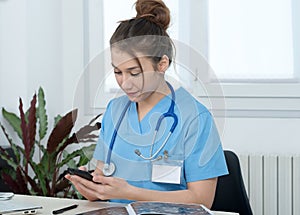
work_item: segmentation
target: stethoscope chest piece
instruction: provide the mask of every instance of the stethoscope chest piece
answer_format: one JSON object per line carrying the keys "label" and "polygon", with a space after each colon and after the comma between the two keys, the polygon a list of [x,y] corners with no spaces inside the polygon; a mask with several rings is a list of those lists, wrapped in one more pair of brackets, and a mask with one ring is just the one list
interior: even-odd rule
{"label": "stethoscope chest piece", "polygon": [[113,162],[109,163],[111,164],[105,163],[102,171],[103,171],[104,176],[110,176],[114,174],[116,168],[114,163]]}

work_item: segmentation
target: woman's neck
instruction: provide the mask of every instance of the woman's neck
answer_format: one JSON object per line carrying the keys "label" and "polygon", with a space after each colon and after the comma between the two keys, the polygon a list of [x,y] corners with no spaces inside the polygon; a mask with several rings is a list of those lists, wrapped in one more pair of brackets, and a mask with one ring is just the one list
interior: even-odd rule
{"label": "woman's neck", "polygon": [[161,86],[146,99],[137,103],[137,109],[139,121],[141,121],[148,112],[162,99],[167,95],[171,93],[171,91],[169,87],[165,81]]}

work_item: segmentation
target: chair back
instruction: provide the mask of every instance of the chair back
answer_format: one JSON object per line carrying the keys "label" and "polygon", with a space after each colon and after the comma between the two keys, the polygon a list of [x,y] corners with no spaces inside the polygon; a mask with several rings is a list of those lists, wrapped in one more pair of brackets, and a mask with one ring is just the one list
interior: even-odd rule
{"label": "chair back", "polygon": [[230,174],[218,177],[217,187],[213,204],[211,210],[222,211],[235,212],[241,215],[253,215],[251,208],[244,184],[243,178],[242,176],[240,164],[238,156],[233,152],[225,149],[224,153],[229,173]]}

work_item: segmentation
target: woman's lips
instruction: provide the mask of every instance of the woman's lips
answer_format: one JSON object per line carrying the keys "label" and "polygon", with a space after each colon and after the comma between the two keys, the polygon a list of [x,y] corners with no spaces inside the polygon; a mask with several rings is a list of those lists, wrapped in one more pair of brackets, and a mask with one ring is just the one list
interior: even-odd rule
{"label": "woman's lips", "polygon": [[127,95],[131,97],[136,97],[138,94],[138,92],[126,92]]}

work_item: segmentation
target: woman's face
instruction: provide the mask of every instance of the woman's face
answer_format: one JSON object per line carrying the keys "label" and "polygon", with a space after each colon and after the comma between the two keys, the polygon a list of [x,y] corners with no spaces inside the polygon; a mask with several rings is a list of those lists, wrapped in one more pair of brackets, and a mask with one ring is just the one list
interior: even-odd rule
{"label": "woman's face", "polygon": [[114,48],[112,50],[112,67],[113,65],[116,80],[121,89],[125,92],[130,100],[134,102],[140,102],[145,100],[152,96],[154,91],[155,93],[164,79],[164,75],[154,69],[151,59],[143,56],[138,56],[138,60],[127,53],[118,50]]}

